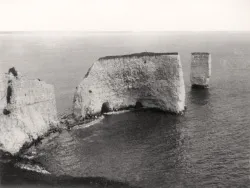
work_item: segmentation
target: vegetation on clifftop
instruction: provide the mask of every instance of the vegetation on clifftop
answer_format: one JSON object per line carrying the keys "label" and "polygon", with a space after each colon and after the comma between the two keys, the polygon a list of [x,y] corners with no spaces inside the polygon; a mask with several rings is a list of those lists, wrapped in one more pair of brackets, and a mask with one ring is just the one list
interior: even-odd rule
{"label": "vegetation on clifftop", "polygon": [[146,56],[154,56],[169,55],[178,55],[178,52],[161,53],[148,52],[141,52],[143,53],[138,53],[123,55],[111,56],[107,56],[99,58],[98,60],[107,60],[111,59],[124,58],[134,58],[132,57],[138,58]]}

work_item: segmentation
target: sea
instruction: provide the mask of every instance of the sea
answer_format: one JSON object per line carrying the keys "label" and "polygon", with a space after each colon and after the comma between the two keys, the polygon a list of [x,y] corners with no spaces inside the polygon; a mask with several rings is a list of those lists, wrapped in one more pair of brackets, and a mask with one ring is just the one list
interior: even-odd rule
{"label": "sea", "polygon": [[[80,125],[71,129],[56,133],[43,140],[31,149],[31,154],[15,158],[0,158],[0,187],[84,187],[88,188],[97,187],[113,187],[174,188],[197,187],[207,188],[250,187],[250,32],[6,32],[0,34],[0,69],[6,73],[10,67],[15,67],[21,74],[33,79],[39,78],[55,86],[58,114],[71,114],[74,91],[85,75],[89,67],[100,57],[111,55],[121,55],[142,52],[179,52],[183,68],[186,93],[186,103],[187,109],[183,115],[176,115],[148,110],[138,111],[128,111],[103,116],[88,125]],[[212,73],[208,89],[192,89],[190,83],[190,61],[192,52],[210,52],[212,59]]]}

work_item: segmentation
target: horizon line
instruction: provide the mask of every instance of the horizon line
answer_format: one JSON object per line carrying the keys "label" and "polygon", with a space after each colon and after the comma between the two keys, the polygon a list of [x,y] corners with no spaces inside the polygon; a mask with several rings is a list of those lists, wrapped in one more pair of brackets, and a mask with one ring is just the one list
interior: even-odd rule
{"label": "horizon line", "polygon": [[198,31],[192,30],[143,30],[141,31],[125,30],[118,31],[114,30],[7,30],[5,31],[0,31],[0,33],[20,33],[43,32],[74,32],[91,33],[129,33],[152,32],[250,32],[250,30],[196,30]]}

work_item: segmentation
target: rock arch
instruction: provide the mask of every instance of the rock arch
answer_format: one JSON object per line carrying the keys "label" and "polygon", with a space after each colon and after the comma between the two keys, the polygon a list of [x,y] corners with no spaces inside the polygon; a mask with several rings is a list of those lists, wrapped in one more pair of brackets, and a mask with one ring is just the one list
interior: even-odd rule
{"label": "rock arch", "polygon": [[163,111],[167,111],[179,114],[184,110],[185,102],[185,91],[182,67],[178,53],[158,53],[144,52],[142,53],[125,55],[121,56],[109,56],[101,58],[92,65],[87,74],[75,91],[73,109],[75,117],[81,117],[85,118],[88,115],[93,115],[103,112],[102,106],[108,99],[109,107],[112,109],[123,109],[131,106],[135,106],[138,101],[146,108],[157,108]]}

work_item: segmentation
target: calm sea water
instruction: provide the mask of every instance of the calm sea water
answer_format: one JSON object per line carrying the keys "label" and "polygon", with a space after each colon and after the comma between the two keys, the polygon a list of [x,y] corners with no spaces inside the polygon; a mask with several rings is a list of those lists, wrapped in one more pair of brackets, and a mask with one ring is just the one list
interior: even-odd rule
{"label": "calm sea water", "polygon": [[[52,174],[44,175],[20,170],[9,163],[0,162],[0,177],[2,185],[31,187],[38,183],[42,186],[70,186],[73,182],[74,186],[95,187],[109,186],[114,187],[210,187],[250,187],[250,87],[250,33],[236,33],[216,32],[198,33],[177,33],[98,33],[92,34],[76,33],[65,35],[35,33],[0,35],[0,62],[1,68],[7,71],[10,66],[14,66],[23,74],[33,78],[39,78],[55,85],[58,109],[59,113],[67,112],[71,109],[73,95],[75,88],[83,78],[87,70],[95,60],[102,56],[132,53],[144,51],[163,52],[171,52],[176,51],[180,53],[183,68],[186,87],[186,104],[188,108],[184,116],[175,116],[167,114],[148,111],[142,112],[131,112],[115,115],[107,116],[95,125],[87,128],[78,127],[69,131],[64,131],[59,135],[45,142],[37,147],[36,162]],[[190,53],[194,51],[204,51],[212,53],[212,74],[209,90],[191,90],[189,81],[190,67]]]}

